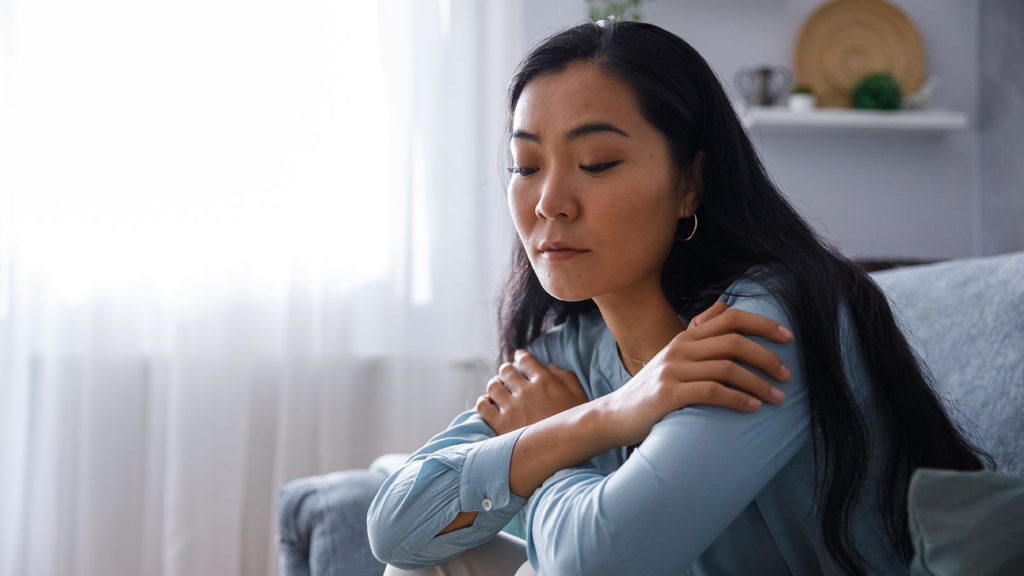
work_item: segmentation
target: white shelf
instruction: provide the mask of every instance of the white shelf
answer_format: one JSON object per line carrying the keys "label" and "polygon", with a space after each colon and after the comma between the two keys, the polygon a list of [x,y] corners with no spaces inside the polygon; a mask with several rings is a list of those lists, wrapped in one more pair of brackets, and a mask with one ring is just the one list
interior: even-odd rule
{"label": "white shelf", "polygon": [[903,110],[887,112],[844,109],[819,109],[803,112],[793,112],[781,107],[753,107],[738,111],[746,128],[761,127],[768,129],[801,130],[832,129],[879,130],[890,130],[912,132],[943,132],[965,130],[969,124],[966,114],[940,110],[914,111]]}

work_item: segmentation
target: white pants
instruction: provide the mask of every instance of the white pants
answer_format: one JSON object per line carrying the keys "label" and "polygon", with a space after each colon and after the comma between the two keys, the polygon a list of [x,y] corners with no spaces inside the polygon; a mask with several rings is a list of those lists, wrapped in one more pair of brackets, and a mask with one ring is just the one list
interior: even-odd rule
{"label": "white pants", "polygon": [[386,568],[384,576],[537,576],[526,558],[526,544],[524,540],[501,532],[494,538],[481,546],[467,550],[459,556],[445,564],[415,571],[406,571],[390,566]]}

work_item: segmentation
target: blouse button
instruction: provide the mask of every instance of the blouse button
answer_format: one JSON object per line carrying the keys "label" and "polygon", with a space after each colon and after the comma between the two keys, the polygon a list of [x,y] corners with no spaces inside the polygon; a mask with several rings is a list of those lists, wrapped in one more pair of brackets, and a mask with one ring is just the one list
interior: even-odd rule
{"label": "blouse button", "polygon": [[493,504],[490,498],[484,498],[481,504],[483,510],[485,511],[489,511],[493,508]]}

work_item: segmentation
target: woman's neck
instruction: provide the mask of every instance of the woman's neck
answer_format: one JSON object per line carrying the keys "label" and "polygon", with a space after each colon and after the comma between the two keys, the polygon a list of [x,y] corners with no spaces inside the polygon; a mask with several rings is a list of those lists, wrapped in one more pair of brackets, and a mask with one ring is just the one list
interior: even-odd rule
{"label": "woman's neck", "polygon": [[685,324],[676,314],[658,286],[654,294],[638,294],[627,296],[607,295],[594,299],[605,322],[617,343],[625,366],[631,374],[635,374],[685,328]]}

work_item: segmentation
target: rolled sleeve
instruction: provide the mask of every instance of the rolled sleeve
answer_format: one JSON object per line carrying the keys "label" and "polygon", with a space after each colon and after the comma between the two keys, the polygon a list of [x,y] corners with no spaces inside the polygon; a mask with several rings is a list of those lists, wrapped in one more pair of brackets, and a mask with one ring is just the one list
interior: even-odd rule
{"label": "rolled sleeve", "polygon": [[459,497],[461,510],[465,512],[475,511],[484,512],[492,512],[503,509],[510,504],[512,494],[509,488],[509,470],[512,452],[515,444],[526,427],[473,445],[465,458],[461,471]]}
{"label": "rolled sleeve", "polygon": [[[371,546],[375,556],[382,561],[403,569],[414,570],[446,562],[467,549],[486,543],[506,526],[525,505],[527,500],[511,493],[508,487],[509,468],[512,450],[524,428],[497,437],[476,414],[465,413],[457,418],[449,429],[432,439],[430,443],[411,457],[403,467],[387,478],[371,505],[367,520]],[[440,535],[459,512],[480,512],[471,526]]]}

